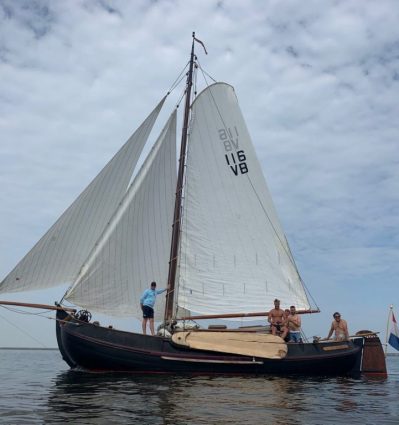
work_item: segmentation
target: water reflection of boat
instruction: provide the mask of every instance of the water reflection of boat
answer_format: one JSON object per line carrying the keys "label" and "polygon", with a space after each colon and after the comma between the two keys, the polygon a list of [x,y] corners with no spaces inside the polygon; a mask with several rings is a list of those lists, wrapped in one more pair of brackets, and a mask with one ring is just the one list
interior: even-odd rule
{"label": "water reflection of boat", "polygon": [[[94,374],[69,371],[58,375],[51,387],[43,415],[44,423],[104,423],[127,424],[136,423],[197,424],[201,423],[216,424],[257,423],[261,419],[269,423],[285,425],[288,419],[291,424],[316,423],[328,423],[325,415],[333,415],[339,412],[343,415],[352,415],[364,401],[364,397],[359,390],[362,386],[362,381],[345,378],[311,377],[305,380],[288,377],[254,377],[236,376],[232,377],[180,376],[149,375],[143,376],[115,373]],[[369,391],[378,393],[377,389],[373,387]]]}

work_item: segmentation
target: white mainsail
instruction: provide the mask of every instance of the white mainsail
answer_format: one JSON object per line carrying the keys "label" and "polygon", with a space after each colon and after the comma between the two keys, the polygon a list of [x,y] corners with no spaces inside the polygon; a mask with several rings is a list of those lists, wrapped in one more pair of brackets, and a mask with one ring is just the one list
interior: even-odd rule
{"label": "white mainsail", "polygon": [[110,161],[49,230],[18,264],[6,277],[0,284],[0,293],[13,292],[43,288],[72,283],[79,271],[127,190],[133,171],[165,99],[164,97],[147,118]]}
{"label": "white mainsail", "polygon": [[237,101],[233,87],[223,83],[216,83],[207,88],[197,97],[192,106],[192,119],[189,137],[181,239],[180,264],[177,303],[179,309],[202,314],[220,314],[258,312],[272,308],[274,298],[280,298],[283,306],[295,305],[299,309],[309,309],[309,303],[283,231],[278,218],[259,163]]}
{"label": "white mainsail", "polygon": [[[166,287],[167,281],[169,256],[174,199],[176,184],[176,111],[174,111],[154,146],[134,180],[112,219],[87,260],[73,287],[68,292],[65,298],[74,303],[96,311],[119,316],[131,316],[140,317],[140,296],[153,280],[158,281],[158,288]],[[163,315],[165,296],[159,296],[156,312],[159,320]]]}

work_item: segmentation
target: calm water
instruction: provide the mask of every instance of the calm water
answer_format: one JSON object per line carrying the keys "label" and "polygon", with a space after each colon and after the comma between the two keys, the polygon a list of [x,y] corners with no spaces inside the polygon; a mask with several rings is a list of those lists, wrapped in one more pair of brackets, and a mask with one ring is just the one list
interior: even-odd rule
{"label": "calm water", "polygon": [[63,362],[58,351],[40,351],[0,350],[0,424],[55,424],[60,423],[83,424],[279,424],[399,424],[399,357],[388,357],[388,366],[390,374],[388,380],[378,380],[339,378],[316,378],[302,379],[267,377],[190,377],[168,376],[139,376],[119,374],[92,374],[70,371]]}

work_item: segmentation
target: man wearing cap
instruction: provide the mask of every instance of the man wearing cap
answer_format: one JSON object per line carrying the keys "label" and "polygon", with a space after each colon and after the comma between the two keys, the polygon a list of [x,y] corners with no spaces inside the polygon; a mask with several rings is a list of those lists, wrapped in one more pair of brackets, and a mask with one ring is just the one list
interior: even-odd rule
{"label": "man wearing cap", "polygon": [[349,338],[349,333],[347,325],[347,322],[343,319],[341,319],[341,316],[339,312],[335,312],[333,315],[334,319],[331,325],[331,327],[328,335],[326,339],[329,340],[332,335],[335,332],[334,338],[333,339],[337,341],[341,341],[348,340]]}
{"label": "man wearing cap", "polygon": [[271,333],[274,335],[278,334],[284,339],[287,335],[287,329],[285,325],[285,312],[280,307],[280,300],[276,299],[274,301],[274,308],[268,312],[268,321],[271,327]]}
{"label": "man wearing cap", "polygon": [[169,289],[169,285],[167,288],[158,290],[156,288],[156,282],[153,281],[151,284],[149,289],[145,290],[140,300],[140,303],[143,314],[142,328],[143,334],[146,334],[147,321],[149,320],[149,325],[152,336],[155,334],[154,329],[154,307],[157,295],[162,293]]}

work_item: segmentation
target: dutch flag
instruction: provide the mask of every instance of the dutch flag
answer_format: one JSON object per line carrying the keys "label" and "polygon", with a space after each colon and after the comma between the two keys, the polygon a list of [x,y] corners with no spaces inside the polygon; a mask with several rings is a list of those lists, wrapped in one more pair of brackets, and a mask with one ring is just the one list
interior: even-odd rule
{"label": "dutch flag", "polygon": [[392,347],[399,351],[399,334],[398,325],[397,323],[394,315],[392,311],[392,324],[391,331],[388,342]]}

